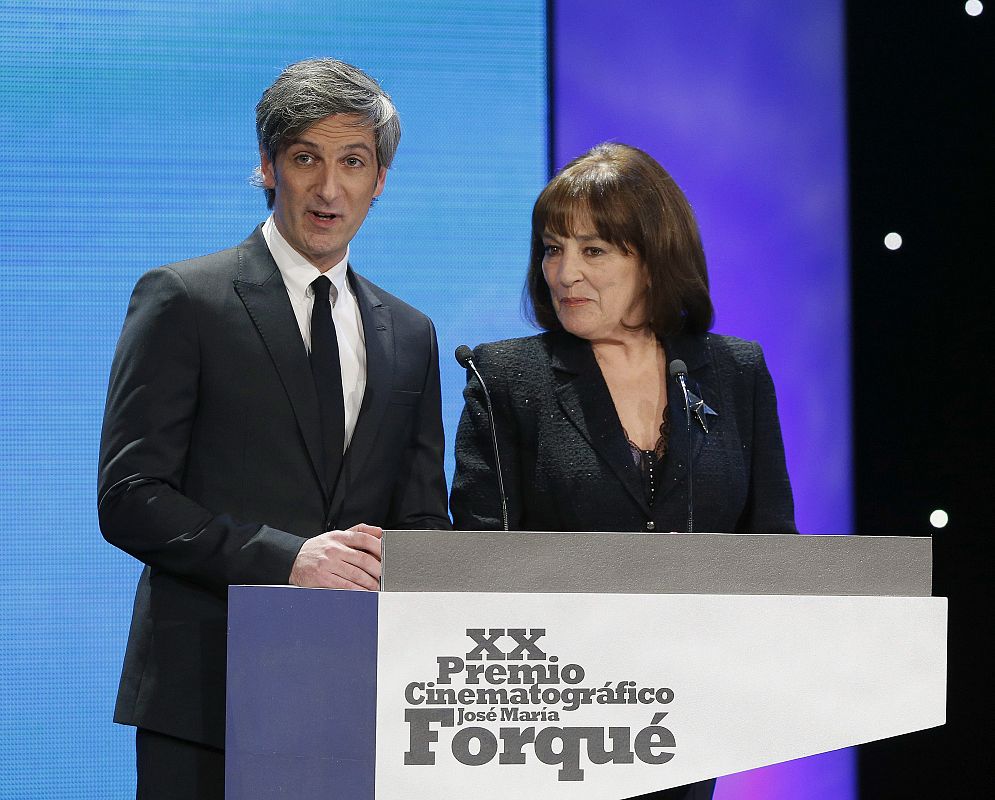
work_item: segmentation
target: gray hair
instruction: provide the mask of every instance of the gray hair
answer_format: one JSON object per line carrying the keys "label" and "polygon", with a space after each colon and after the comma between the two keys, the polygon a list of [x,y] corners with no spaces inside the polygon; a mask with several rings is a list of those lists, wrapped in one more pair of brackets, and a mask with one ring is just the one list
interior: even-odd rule
{"label": "gray hair", "polygon": [[[304,60],[288,66],[264,92],[256,108],[256,130],[259,147],[273,163],[286,140],[294,138],[325,117],[335,114],[357,115],[373,129],[378,167],[390,168],[401,134],[398,114],[389,96],[372,77],[350,64],[330,58]],[[257,167],[252,178],[253,185],[265,188],[268,208],[274,207],[275,191],[264,187],[261,170]]]}

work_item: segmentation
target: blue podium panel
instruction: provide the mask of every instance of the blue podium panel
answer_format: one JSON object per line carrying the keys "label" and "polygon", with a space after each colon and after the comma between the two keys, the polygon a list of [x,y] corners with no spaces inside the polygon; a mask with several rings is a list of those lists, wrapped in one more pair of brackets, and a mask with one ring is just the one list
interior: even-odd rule
{"label": "blue podium panel", "polygon": [[226,740],[226,800],[287,797],[296,800],[373,800],[375,778],[378,593],[334,591],[334,602],[316,603],[313,591],[287,587],[231,587],[229,598],[228,696],[240,698],[236,707],[229,703]]}

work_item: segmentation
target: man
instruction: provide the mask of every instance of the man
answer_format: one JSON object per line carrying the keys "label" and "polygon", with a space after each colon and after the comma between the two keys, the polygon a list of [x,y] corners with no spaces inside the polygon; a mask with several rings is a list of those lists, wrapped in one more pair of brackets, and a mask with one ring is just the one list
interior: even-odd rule
{"label": "man", "polygon": [[100,453],[99,516],[104,538],[147,564],[140,578],[114,720],[137,727],[138,798],[223,798],[227,587],[231,584],[275,584],[377,590],[382,528],[448,528],[436,332],[427,317],[354,273],[349,264],[349,244],[384,184],[401,132],[391,99],[364,72],[338,61],[320,58],[291,65],[264,93],[256,109],[260,160],[257,177],[273,214],[236,248],[153,270],[140,279],[133,294],[111,372]]}

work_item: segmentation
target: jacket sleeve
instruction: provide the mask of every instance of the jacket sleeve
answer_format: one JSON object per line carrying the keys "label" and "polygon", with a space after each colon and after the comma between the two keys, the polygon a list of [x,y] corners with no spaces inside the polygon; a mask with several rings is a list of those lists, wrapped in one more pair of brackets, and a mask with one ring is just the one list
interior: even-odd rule
{"label": "jacket sleeve", "polygon": [[304,538],[257,522],[238,521],[221,509],[206,509],[181,492],[193,424],[197,410],[201,362],[195,309],[181,275],[167,266],[145,274],[135,287],[112,365],[100,445],[98,511],[101,530],[106,540],[154,568],[159,568],[224,594],[229,584],[285,583]]}
{"label": "jacket sleeve", "polygon": [[774,386],[760,346],[754,343],[754,353],[752,437],[749,462],[750,478],[746,505],[737,525],[737,532],[750,533],[797,533],[794,517],[793,496],[787,472]]}
{"label": "jacket sleeve", "polygon": [[444,462],[444,433],[441,410],[441,390],[437,338],[434,326],[428,321],[427,330],[429,342],[426,350],[428,354],[425,381],[415,413],[411,436],[401,458],[401,466],[392,496],[389,527],[396,529],[448,529],[452,527],[448,516]]}
{"label": "jacket sleeve", "polygon": [[[501,497],[498,486],[489,414],[483,389],[480,382],[469,369],[463,395],[465,403],[457,431],[455,447],[455,470],[450,505],[454,526],[458,530],[503,530]],[[521,460],[516,422],[506,379],[508,365],[495,364],[489,346],[483,345],[474,350],[474,360],[486,382],[491,396],[500,457],[501,469],[508,506],[509,530],[521,530],[523,521],[522,506]]]}

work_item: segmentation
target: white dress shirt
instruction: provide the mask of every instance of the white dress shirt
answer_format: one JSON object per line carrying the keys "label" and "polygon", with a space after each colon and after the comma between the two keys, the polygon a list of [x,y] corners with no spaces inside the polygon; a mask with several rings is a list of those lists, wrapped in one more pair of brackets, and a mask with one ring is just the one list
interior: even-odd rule
{"label": "white dress shirt", "polygon": [[306,349],[310,354],[310,323],[314,300],[310,284],[322,274],[329,278],[331,285],[329,292],[341,366],[345,421],[344,450],[348,448],[353,435],[366,388],[367,366],[364,331],[359,307],[352,288],[347,279],[348,249],[342,261],[323,273],[319,270],[289,244],[279,231],[271,214],[262,227],[262,234],[280,271],[296,316]]}

